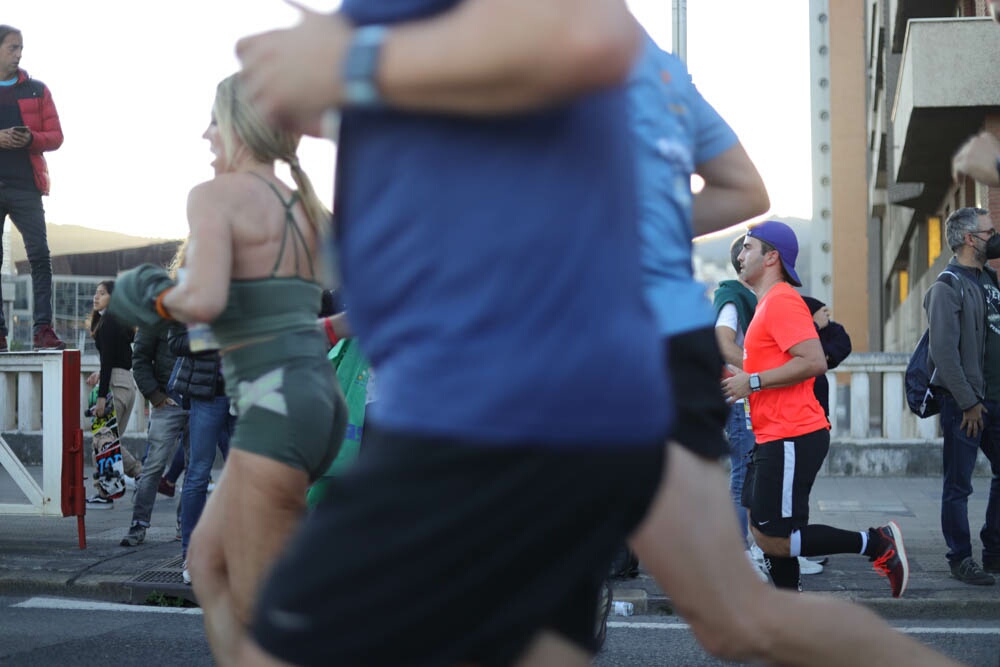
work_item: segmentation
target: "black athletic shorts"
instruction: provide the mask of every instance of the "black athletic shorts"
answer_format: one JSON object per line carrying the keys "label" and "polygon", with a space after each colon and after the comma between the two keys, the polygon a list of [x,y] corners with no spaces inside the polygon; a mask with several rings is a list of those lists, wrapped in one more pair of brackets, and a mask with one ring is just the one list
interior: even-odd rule
{"label": "black athletic shorts", "polygon": [[703,458],[716,459],[730,455],[730,446],[724,435],[725,426],[730,410],[722,393],[721,380],[723,361],[716,341],[714,328],[708,327],[666,338],[664,342],[668,377],[672,385],[676,411],[675,427],[671,437],[687,450]]}
{"label": "black athletic shorts", "polygon": [[662,439],[644,446],[608,445],[557,449],[534,446],[492,446],[387,433],[367,423],[372,443],[345,476],[333,480],[322,503],[310,514],[265,583],[252,624],[252,636],[270,654],[294,664],[368,666],[451,665],[465,661],[483,665],[510,665],[541,629],[549,629],[593,653],[598,589],[606,577],[614,551],[642,520],[660,482],[666,452]]}
{"label": "black athletic shorts", "polygon": [[807,526],[809,517],[809,496],[816,477],[829,449],[830,438],[828,429],[821,429],[801,436],[755,445],[743,488],[742,504],[750,510],[751,524],[763,534],[776,537],[788,537],[795,530]]}

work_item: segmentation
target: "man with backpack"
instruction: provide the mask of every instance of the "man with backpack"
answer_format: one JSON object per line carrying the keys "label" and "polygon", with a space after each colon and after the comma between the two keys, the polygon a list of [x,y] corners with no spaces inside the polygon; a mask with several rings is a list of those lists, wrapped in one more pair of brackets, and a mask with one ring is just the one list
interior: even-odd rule
{"label": "man with backpack", "polygon": [[[996,582],[989,572],[1000,573],[1000,291],[995,270],[986,265],[986,260],[1000,255],[1000,239],[986,209],[966,207],[954,211],[946,221],[946,238],[954,254],[944,275],[930,286],[924,298],[929,326],[929,369],[934,374],[934,385],[944,390],[940,392],[940,424],[944,439],[943,454],[942,530],[948,549],[947,556],[952,574],[957,580],[974,585],[991,585]],[[971,478],[980,448],[990,461],[993,475],[985,522],[980,535],[983,545],[983,567],[973,559],[968,514],[968,498],[972,492]]]}

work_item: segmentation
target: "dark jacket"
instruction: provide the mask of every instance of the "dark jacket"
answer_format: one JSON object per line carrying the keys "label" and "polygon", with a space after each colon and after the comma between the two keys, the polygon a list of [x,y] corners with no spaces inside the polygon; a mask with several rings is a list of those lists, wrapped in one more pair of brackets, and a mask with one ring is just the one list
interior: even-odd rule
{"label": "dark jacket", "polygon": [[131,345],[133,338],[133,330],[121,323],[111,315],[105,313],[100,319],[93,334],[96,347],[99,353],[100,365],[98,395],[103,397],[108,395],[110,383],[112,368],[121,368],[129,371],[132,367],[133,356]]}
{"label": "dark jacket", "polygon": [[[155,406],[163,402],[168,396],[167,387],[176,358],[169,348],[167,331],[158,335],[150,330],[140,327],[136,335],[133,352],[133,376],[140,393]],[[183,329],[183,324],[175,327]]]}
{"label": "dark jacket", "polygon": [[63,135],[59,118],[49,89],[40,81],[31,78],[25,70],[19,68],[17,81],[14,86],[23,123],[32,132],[32,140],[27,147],[36,186],[43,195],[48,195],[50,182],[47,166],[43,152],[55,150],[63,144]]}
{"label": "dark jacket", "polygon": [[717,319],[724,305],[732,302],[737,310],[739,325],[742,331],[746,331],[753,316],[757,302],[756,295],[742,283],[737,280],[727,280],[720,282],[714,294],[713,303]]}
{"label": "dark jacket", "polygon": [[[958,277],[947,275],[931,284],[924,297],[924,306],[927,312],[929,336],[929,372],[937,371],[934,383],[949,392],[963,411],[973,407],[985,397],[985,378],[983,370],[986,337],[985,300],[979,281],[979,271],[959,264],[953,257],[945,269]],[[987,265],[984,270],[993,282],[997,282],[996,272]]]}
{"label": "dark jacket", "polygon": [[170,390],[179,394],[185,399],[211,400],[225,394],[225,386],[221,371],[221,358],[217,351],[194,353],[190,351],[188,332],[186,328],[173,328],[168,339],[171,351],[176,355],[177,361]]}
{"label": "dark jacket", "polygon": [[[828,370],[833,370],[851,353],[852,347],[850,337],[842,325],[830,319],[826,327],[817,330],[827,363]],[[826,374],[820,374],[815,378],[814,393],[828,418],[829,418],[829,388]]]}

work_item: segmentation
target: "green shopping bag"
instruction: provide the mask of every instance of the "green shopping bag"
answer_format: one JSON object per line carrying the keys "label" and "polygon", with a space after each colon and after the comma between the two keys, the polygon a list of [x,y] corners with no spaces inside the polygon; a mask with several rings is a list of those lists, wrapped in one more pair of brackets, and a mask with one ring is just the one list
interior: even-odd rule
{"label": "green shopping bag", "polygon": [[370,365],[354,339],[342,339],[330,350],[328,357],[337,370],[337,377],[348,408],[348,417],[344,440],[338,455],[324,475],[311,486],[307,494],[307,504],[311,509],[325,494],[325,490],[331,479],[345,470],[354,462],[358,455],[364,422],[367,391],[370,373]]}

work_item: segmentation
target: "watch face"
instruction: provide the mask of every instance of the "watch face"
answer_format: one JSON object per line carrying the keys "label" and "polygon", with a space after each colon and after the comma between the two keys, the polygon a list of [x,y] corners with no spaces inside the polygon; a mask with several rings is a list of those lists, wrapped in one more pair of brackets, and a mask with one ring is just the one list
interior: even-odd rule
{"label": "watch face", "polygon": [[750,376],[749,383],[752,390],[759,390],[761,386],[760,381],[759,375],[754,374]]}

